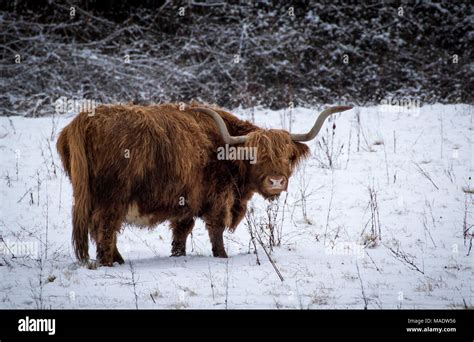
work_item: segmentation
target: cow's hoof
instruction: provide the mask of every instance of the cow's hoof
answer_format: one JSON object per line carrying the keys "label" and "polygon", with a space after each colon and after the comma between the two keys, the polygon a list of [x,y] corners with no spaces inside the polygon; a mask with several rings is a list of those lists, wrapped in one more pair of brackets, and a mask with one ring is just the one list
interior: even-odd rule
{"label": "cow's hoof", "polygon": [[87,269],[92,270],[97,270],[97,269],[99,266],[97,262],[95,261],[86,261],[88,262],[84,262],[83,264]]}
{"label": "cow's hoof", "polygon": [[121,265],[125,263],[125,262],[123,258],[117,250],[114,255],[113,261],[116,262]]}
{"label": "cow's hoof", "polygon": [[213,250],[213,256],[219,258],[228,258],[227,254],[226,254],[225,250],[221,250],[221,251],[214,252]]}
{"label": "cow's hoof", "polygon": [[99,266],[104,267],[113,267],[113,261],[100,261],[99,264]]}
{"label": "cow's hoof", "polygon": [[186,252],[183,250],[173,250],[170,256],[173,257],[175,257],[186,256]]}
{"label": "cow's hoof", "polygon": [[114,260],[111,258],[98,258],[95,262],[95,266],[98,267],[103,267],[101,266],[109,267],[113,267]]}
{"label": "cow's hoof", "polygon": [[172,244],[171,257],[175,257],[186,256],[186,252],[185,245],[184,243],[177,241],[173,241]]}

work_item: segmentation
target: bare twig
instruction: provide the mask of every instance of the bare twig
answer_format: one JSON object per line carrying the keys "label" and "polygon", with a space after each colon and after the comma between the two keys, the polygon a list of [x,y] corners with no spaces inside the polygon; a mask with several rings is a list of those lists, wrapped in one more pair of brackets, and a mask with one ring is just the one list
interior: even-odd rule
{"label": "bare twig", "polygon": [[267,257],[274,269],[278,276],[283,283],[284,279],[281,273],[277,267],[275,263],[270,254],[266,248],[258,232],[256,232],[257,241],[258,241],[265,253]]}
{"label": "bare twig", "polygon": [[131,284],[132,282],[134,296],[135,306],[137,310],[139,309],[138,305],[138,301],[137,286],[136,274],[134,266],[132,261],[129,262],[129,267],[131,274]]}
{"label": "bare twig", "polygon": [[256,246],[254,230],[256,230],[256,225],[254,212],[254,208],[252,207],[250,208],[249,208],[246,214],[246,224],[250,235],[249,252],[250,254],[250,242],[253,246],[255,255],[256,255],[256,261],[257,265],[261,265],[258,254],[257,246]]}
{"label": "bare twig", "polygon": [[437,190],[439,190],[439,187],[435,184],[433,180],[427,171],[426,171],[417,163],[413,162],[418,172],[423,176],[428,179]]}
{"label": "bare twig", "polygon": [[28,188],[30,189],[27,189],[25,193],[20,197],[21,198],[17,200],[17,203],[20,203],[23,198],[29,193],[32,191],[32,188]]}
{"label": "bare twig", "polygon": [[388,164],[388,160],[386,148],[386,144],[384,142],[383,144],[384,153],[385,161],[385,168],[387,181],[387,185],[391,184],[390,183],[389,168]]}
{"label": "bare twig", "polygon": [[330,218],[332,206],[333,199],[334,193],[334,174],[332,171],[331,176],[331,189],[330,198],[329,202],[328,207],[326,218],[326,223],[324,235],[324,246],[326,246],[326,240],[329,227]]}
{"label": "bare twig", "polygon": [[210,281],[210,285],[212,293],[212,297],[214,303],[215,301],[214,284],[210,265],[208,262],[209,277]]}
{"label": "bare twig", "polygon": [[417,266],[415,262],[416,258],[408,253],[404,252],[397,247],[397,249],[396,250],[386,244],[383,245],[393,254],[393,255],[396,259],[400,261],[411,269],[416,271],[424,275],[424,271]]}
{"label": "bare twig", "polygon": [[398,153],[396,152],[397,148],[396,150],[397,144],[396,136],[396,132],[394,129],[393,134],[393,152],[394,154]]}
{"label": "bare twig", "polygon": [[467,256],[469,256],[472,248],[473,243],[474,233],[470,231],[473,226],[474,228],[474,224],[468,224],[468,217],[469,207],[468,196],[466,193],[464,206],[463,225],[463,232],[464,244],[465,246],[467,242],[468,244],[468,249]]}
{"label": "bare twig", "polygon": [[[261,225],[256,224],[254,213],[254,208],[250,208],[246,215],[247,224],[249,231],[251,235],[251,240],[254,245],[255,252],[257,249],[255,244],[255,240],[258,242],[264,251],[267,257],[281,281],[284,281],[284,279],[277,267],[275,263],[267,249],[264,243],[257,227]],[[260,266],[260,262],[258,258],[258,253],[257,256],[257,262]]]}
{"label": "bare twig", "polygon": [[226,259],[226,289],[225,306],[226,311],[228,308],[228,297],[229,291],[228,293],[229,287],[229,268],[228,270],[229,259]]}
{"label": "bare twig", "polygon": [[369,185],[368,190],[370,199],[368,205],[370,209],[370,217],[368,223],[370,223],[370,235],[366,239],[365,243],[366,247],[376,247],[382,239],[381,232],[381,228],[379,210],[378,202],[377,197],[377,193],[373,185]]}
{"label": "bare twig", "polygon": [[356,262],[356,266],[358,277],[359,278],[362,295],[364,302],[364,310],[367,310],[369,301],[367,297],[366,296],[364,288],[362,279],[360,274],[359,267],[357,261]]}

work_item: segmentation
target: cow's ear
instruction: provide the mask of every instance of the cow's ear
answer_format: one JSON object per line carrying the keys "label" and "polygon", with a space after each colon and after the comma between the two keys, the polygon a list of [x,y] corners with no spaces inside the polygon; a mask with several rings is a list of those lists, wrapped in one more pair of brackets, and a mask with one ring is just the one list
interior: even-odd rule
{"label": "cow's ear", "polygon": [[294,142],[293,145],[294,146],[293,153],[290,159],[292,165],[295,166],[301,161],[309,156],[310,152],[309,147],[305,144],[297,142]]}

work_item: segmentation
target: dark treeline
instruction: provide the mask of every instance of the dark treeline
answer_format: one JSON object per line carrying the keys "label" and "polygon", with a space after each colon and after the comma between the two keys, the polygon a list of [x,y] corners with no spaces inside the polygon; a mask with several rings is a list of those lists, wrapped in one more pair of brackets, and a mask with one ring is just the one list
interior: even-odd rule
{"label": "dark treeline", "polygon": [[286,107],[291,102],[295,105],[346,102],[361,104],[376,104],[387,98],[415,98],[424,103],[441,102],[448,103],[473,103],[473,7],[469,2],[399,1],[371,1],[361,5],[357,1],[287,2],[214,1],[205,3],[197,1],[109,1],[11,1],[0,5],[0,47],[1,61],[0,106],[3,115],[44,115],[52,112],[51,104],[59,97],[94,99],[103,102],[130,102],[141,103],[198,100],[215,103],[228,108],[261,105],[272,108]]}

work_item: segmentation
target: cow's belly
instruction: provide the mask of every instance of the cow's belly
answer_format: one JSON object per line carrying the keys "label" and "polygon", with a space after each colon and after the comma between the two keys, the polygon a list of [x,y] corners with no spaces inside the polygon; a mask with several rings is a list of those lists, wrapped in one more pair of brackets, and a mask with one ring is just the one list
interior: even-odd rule
{"label": "cow's belly", "polygon": [[129,206],[125,220],[127,223],[143,227],[150,227],[156,224],[156,220],[154,220],[153,215],[141,215],[137,204],[135,203],[134,203],[130,205]]}

